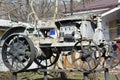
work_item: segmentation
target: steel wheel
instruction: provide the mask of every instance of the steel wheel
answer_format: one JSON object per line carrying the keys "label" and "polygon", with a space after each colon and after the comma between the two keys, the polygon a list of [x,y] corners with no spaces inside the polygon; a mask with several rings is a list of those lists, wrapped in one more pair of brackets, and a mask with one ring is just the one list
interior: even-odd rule
{"label": "steel wheel", "polygon": [[76,68],[83,72],[85,72],[93,70],[98,66],[99,62],[97,59],[98,56],[99,58],[99,48],[98,47],[93,41],[89,40],[84,40],[77,42],[74,47],[73,49],[72,58],[73,63],[75,67]]}
{"label": "steel wheel", "polygon": [[[53,65],[58,61],[60,53],[56,48],[51,48],[47,47],[49,48],[41,48],[42,52],[42,55],[37,57],[36,59],[35,57],[35,63],[44,68],[49,67]],[[53,51],[53,49],[54,49],[54,50]]]}
{"label": "steel wheel", "polygon": [[119,52],[120,49],[118,48],[120,47],[115,44],[109,44],[111,43],[107,44],[102,47],[101,48],[102,55],[100,60],[103,68],[113,68],[119,64],[120,63],[120,59],[118,58],[120,58],[120,54],[116,53]]}
{"label": "steel wheel", "polygon": [[[104,59],[103,66],[106,68],[113,68],[119,64],[120,62],[120,54],[117,54],[116,51],[115,52],[112,48],[110,52],[109,50],[109,55],[105,56]],[[112,51],[112,52],[111,53],[111,51]]]}
{"label": "steel wheel", "polygon": [[8,37],[7,38],[4,42],[2,49],[2,57],[4,64],[8,67],[10,71],[15,72],[23,71],[27,69],[32,63],[34,59],[34,55],[35,57],[34,52],[35,54],[34,46],[32,42],[27,36],[18,34],[14,34],[12,35],[11,35]]}
{"label": "steel wheel", "polygon": [[109,56],[105,57],[104,66],[106,68],[113,68],[119,64],[120,62],[120,60],[118,56],[116,55],[112,56]]}

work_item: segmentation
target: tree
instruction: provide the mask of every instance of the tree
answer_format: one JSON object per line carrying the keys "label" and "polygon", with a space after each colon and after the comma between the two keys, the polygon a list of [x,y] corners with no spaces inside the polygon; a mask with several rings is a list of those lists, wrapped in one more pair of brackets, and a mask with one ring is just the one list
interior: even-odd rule
{"label": "tree", "polygon": [[[11,19],[17,21],[27,21],[28,17],[28,14],[32,12],[31,8],[30,3],[32,0],[5,0],[3,1],[5,2],[1,3],[5,5],[1,7],[4,8],[2,10],[4,11],[3,15],[6,16],[6,19]],[[54,1],[52,0],[47,1],[49,0],[33,0],[33,2],[32,6],[36,14],[39,18],[43,18],[52,17],[53,15],[55,5],[54,7]],[[34,18],[33,13],[31,16]]]}
{"label": "tree", "polygon": [[2,9],[3,13],[2,16],[5,16],[6,19],[9,19],[17,21],[26,21],[27,20],[27,16],[26,16],[30,11],[29,6],[28,6],[26,1],[22,0],[4,0],[4,2],[2,2],[3,6],[2,4]]}
{"label": "tree", "polygon": [[[1,7],[3,12],[2,15],[2,16],[4,15],[6,19],[10,19],[16,21],[23,21],[25,22],[35,20],[36,16],[39,19],[46,18],[50,18],[54,16],[55,8],[56,8],[55,3],[56,0],[2,0],[2,2],[3,6]],[[58,17],[64,14],[61,12],[67,12],[67,10],[70,10],[70,0],[58,0],[59,2],[57,3],[59,3],[58,7],[57,16]],[[79,5],[82,3],[77,1],[79,0],[73,0],[73,9]],[[31,3],[32,1],[32,5]]]}

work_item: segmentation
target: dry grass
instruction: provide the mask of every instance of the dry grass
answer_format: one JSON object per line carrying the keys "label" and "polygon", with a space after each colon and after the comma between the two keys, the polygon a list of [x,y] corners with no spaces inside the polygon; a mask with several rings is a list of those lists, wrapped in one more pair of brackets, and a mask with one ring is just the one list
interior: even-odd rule
{"label": "dry grass", "polygon": [[[79,72],[66,72],[66,74],[67,78],[63,78],[64,77],[66,76],[62,76],[62,77],[62,79],[60,75],[54,75],[58,73],[52,73],[50,77],[50,75],[48,75],[48,80],[83,80],[83,74]],[[42,72],[41,74],[30,72],[24,72],[22,73],[18,73],[17,76],[17,80],[44,80],[44,75]],[[102,72],[96,72],[98,73],[93,73],[88,75],[90,79],[88,80],[105,80],[104,73]],[[0,72],[0,80],[12,80],[12,73],[8,72]],[[110,72],[109,75],[109,80],[120,80],[120,72]],[[61,74],[63,74],[62,72]]]}

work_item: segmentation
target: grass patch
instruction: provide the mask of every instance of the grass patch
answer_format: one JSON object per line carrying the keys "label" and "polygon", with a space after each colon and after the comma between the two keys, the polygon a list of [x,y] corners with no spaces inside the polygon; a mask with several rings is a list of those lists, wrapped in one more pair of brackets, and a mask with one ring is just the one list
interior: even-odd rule
{"label": "grass patch", "polygon": [[[17,80],[44,80],[44,74],[42,73],[39,74],[34,72],[21,72],[23,73],[18,73],[17,76]],[[67,79],[66,80],[83,80],[83,74],[79,72],[66,72]],[[12,73],[8,72],[0,72],[0,80],[12,80]],[[90,74],[89,77],[90,77],[92,78],[90,80],[94,80],[96,79],[92,79],[93,78],[96,76],[97,78],[97,80],[105,80],[104,73],[96,73],[94,74]],[[65,80],[64,78],[61,78],[60,74],[56,75],[58,73],[52,73],[51,75],[53,76],[48,75],[48,80]],[[120,79],[119,75],[120,77],[120,73],[116,74],[112,73],[112,75],[110,72],[109,76],[109,80],[116,80],[116,75],[118,79],[119,78]],[[66,74],[61,73],[64,75]]]}

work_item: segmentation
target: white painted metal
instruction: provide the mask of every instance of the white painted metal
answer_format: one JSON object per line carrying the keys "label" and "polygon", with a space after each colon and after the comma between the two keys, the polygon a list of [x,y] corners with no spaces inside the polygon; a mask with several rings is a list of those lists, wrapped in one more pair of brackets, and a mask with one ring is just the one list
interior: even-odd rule
{"label": "white painted metal", "polygon": [[93,42],[94,40],[97,44],[104,43],[106,40],[104,36],[102,25],[102,22],[101,17],[98,17],[97,20],[97,29],[95,31],[94,37],[93,38]]}
{"label": "white painted metal", "polygon": [[89,39],[93,39],[94,32],[91,25],[90,21],[85,21],[89,18],[85,16],[83,21],[82,22],[80,29],[81,33],[83,38]]}

